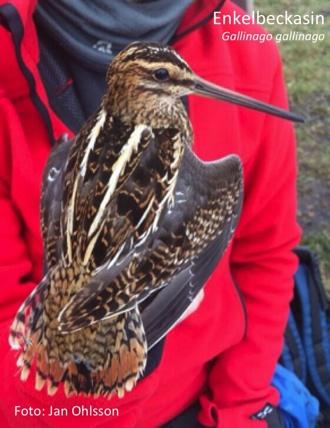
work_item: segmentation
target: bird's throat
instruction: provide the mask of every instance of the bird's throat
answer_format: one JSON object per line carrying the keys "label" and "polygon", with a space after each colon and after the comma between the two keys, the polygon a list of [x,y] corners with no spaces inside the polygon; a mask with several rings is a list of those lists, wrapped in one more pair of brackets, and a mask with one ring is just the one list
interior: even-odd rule
{"label": "bird's throat", "polygon": [[168,96],[152,92],[145,91],[141,93],[137,92],[131,96],[123,97],[119,97],[117,93],[112,95],[111,91],[105,98],[104,103],[105,109],[111,114],[121,119],[125,124],[132,125],[144,125],[149,126],[153,129],[165,129],[169,128],[176,129],[181,132],[187,145],[191,145],[192,135],[192,130],[186,108],[180,98],[173,99]]}

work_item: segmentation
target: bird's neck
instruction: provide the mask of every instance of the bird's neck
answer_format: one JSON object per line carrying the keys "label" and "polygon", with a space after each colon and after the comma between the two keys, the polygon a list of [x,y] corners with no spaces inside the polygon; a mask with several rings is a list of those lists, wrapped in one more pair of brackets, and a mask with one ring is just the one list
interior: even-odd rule
{"label": "bird's neck", "polygon": [[103,100],[105,109],[115,116],[120,118],[125,124],[136,125],[143,124],[154,129],[165,129],[169,128],[176,129],[182,134],[182,140],[190,146],[192,143],[192,130],[190,121],[185,107],[181,99],[167,99],[158,94],[150,93],[145,93],[143,97],[139,96],[133,97],[117,97],[117,94],[112,95],[110,94]]}

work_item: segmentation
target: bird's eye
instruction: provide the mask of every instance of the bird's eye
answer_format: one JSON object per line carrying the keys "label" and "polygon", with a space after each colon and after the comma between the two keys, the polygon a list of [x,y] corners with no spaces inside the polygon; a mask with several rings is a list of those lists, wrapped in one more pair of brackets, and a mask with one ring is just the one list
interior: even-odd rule
{"label": "bird's eye", "polygon": [[153,76],[156,80],[161,81],[165,81],[169,79],[169,73],[167,69],[165,68],[161,68],[154,71]]}

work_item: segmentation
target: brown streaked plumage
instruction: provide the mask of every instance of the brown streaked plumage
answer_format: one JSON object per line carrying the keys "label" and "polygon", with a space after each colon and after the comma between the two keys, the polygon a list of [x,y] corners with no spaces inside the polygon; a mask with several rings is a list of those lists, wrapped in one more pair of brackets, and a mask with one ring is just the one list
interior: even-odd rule
{"label": "brown streaked plumage", "polygon": [[23,381],[27,378],[32,364],[36,364],[36,387],[39,391],[47,384],[48,394],[54,394],[62,382],[66,394],[91,394],[96,397],[116,394],[120,397],[132,389],[145,368],[148,350],[168,331],[198,293],[226,247],[237,223],[242,201],[242,172],[239,158],[233,155],[218,161],[207,163],[201,161],[191,152],[192,130],[181,97],[192,92],[227,100],[291,119],[298,119],[295,115],[215,86],[197,77],[173,49],[155,44],[134,43],[121,52],[113,61],[107,74],[108,89],[98,110],[83,127],[73,142],[63,142],[50,156],[43,183],[41,224],[45,251],[46,273],[42,281],[20,308],[11,328],[10,341],[12,347],[21,351],[18,360]]}

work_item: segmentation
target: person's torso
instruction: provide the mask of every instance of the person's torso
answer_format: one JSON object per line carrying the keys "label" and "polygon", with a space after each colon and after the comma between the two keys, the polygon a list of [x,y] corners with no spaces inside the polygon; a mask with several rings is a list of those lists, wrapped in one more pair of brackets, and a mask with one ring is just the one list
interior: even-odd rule
{"label": "person's torso", "polygon": [[[80,419],[79,425],[89,427],[153,428],[172,417],[194,400],[205,385],[208,367],[214,357],[240,341],[244,336],[246,324],[244,303],[230,273],[230,246],[205,287],[205,296],[198,310],[173,329],[166,338],[161,362],[154,372],[138,384],[136,388],[122,400],[98,400],[97,407],[119,407],[119,418],[94,417]],[[13,67],[10,72],[3,69],[0,75],[1,93],[0,104],[2,131],[6,133],[6,147],[0,147],[1,156],[6,156],[10,165],[10,193],[24,231],[23,235],[32,262],[33,278],[36,282],[40,280],[42,269],[42,246],[39,221],[39,203],[42,172],[51,148],[45,116],[49,115],[55,139],[65,132],[70,132],[51,110],[37,68],[37,57],[30,54],[25,43],[22,53],[17,51],[23,47],[18,43],[16,52],[7,30],[2,29],[0,35],[6,45],[8,62]],[[270,93],[275,66],[273,56],[262,64],[261,59],[269,57],[269,47],[246,42],[226,43],[221,40],[221,34],[228,29],[214,25],[212,18],[176,41],[173,45],[197,74],[213,82],[265,101]],[[188,101],[188,109],[194,132],[194,150],[203,160],[213,160],[232,153],[238,154],[243,160],[245,183],[249,182],[253,165],[253,159],[261,139],[263,115],[217,101],[191,96]],[[51,399],[55,406],[71,406],[91,403],[83,398],[74,398],[67,402],[63,395],[59,394]],[[34,390],[32,376],[29,377],[29,394],[36,403],[44,402],[44,397]],[[58,427],[77,422],[77,417],[59,418],[55,419]],[[31,50],[36,42],[35,31],[30,24]],[[19,294],[22,299],[32,290],[20,289]],[[224,7],[227,13],[233,13],[233,6],[227,3]],[[45,422],[54,423],[47,416]],[[252,31],[261,31],[255,27]],[[239,31],[239,27],[231,30]]]}

